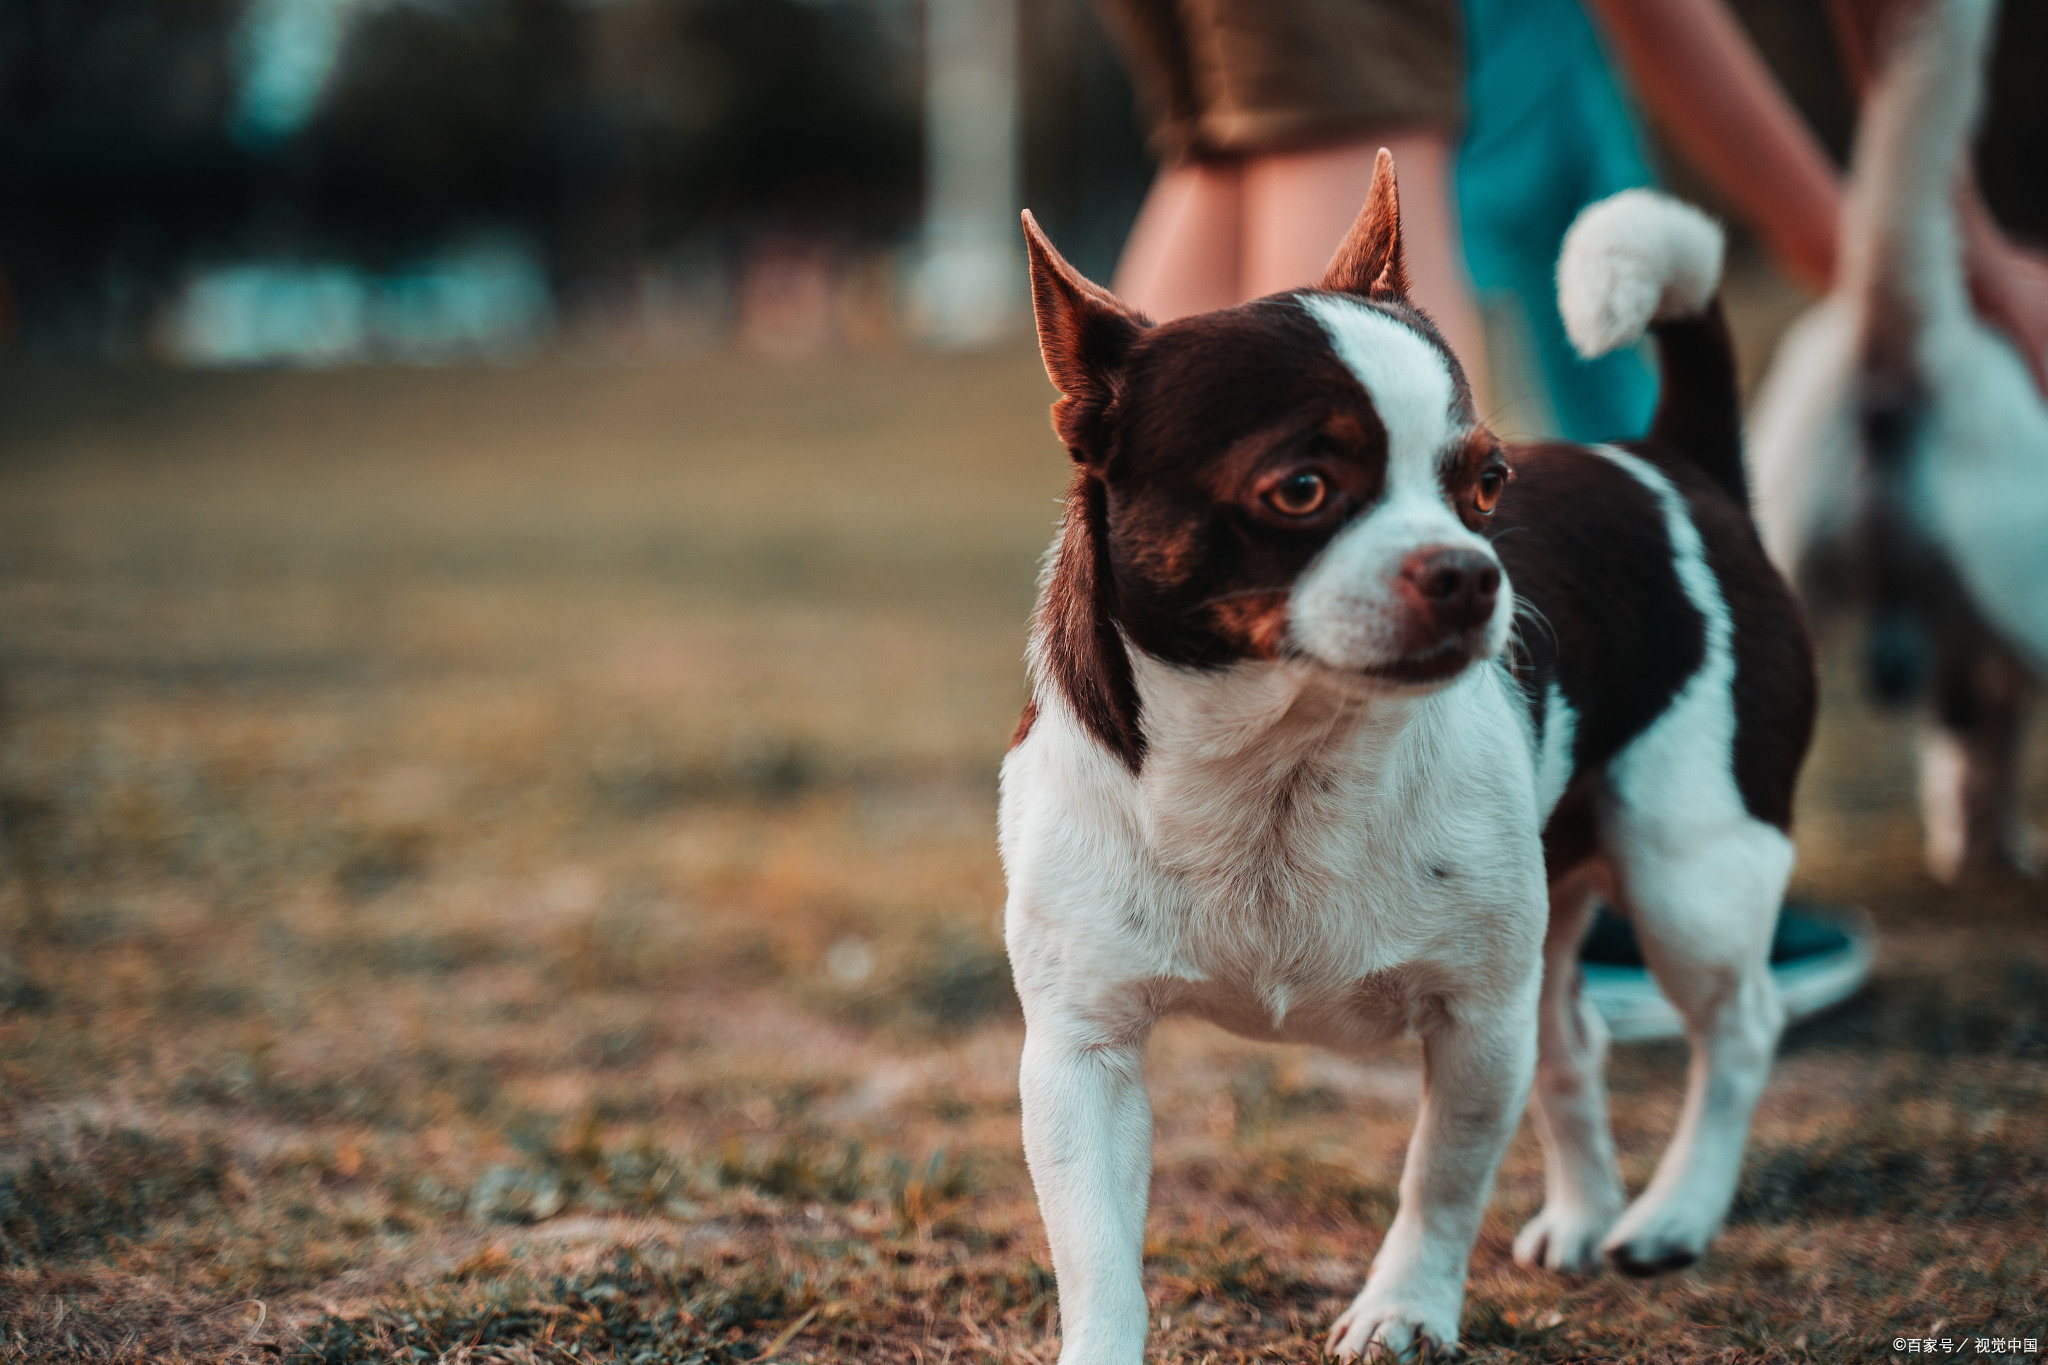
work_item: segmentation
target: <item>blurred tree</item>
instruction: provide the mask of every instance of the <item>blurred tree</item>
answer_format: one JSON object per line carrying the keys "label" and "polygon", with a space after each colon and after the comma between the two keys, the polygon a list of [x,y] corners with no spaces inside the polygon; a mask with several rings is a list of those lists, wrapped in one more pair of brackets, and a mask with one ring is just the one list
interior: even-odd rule
{"label": "blurred tree", "polygon": [[234,92],[226,39],[241,9],[240,0],[6,0],[0,4],[0,232],[0,315],[34,351],[59,354],[122,352],[139,344],[164,292],[192,254],[231,246],[246,225],[254,181],[249,158],[229,141],[223,127]]}
{"label": "blurred tree", "polygon": [[1036,0],[1023,7],[1024,200],[1067,258],[1092,279],[1108,281],[1155,171],[1155,158],[1146,148],[1131,86],[1089,0]]}
{"label": "blurred tree", "polygon": [[642,0],[669,13],[679,40],[662,45],[650,92],[659,91],[650,167],[658,193],[657,224],[672,233],[711,221],[770,222],[779,227],[876,240],[896,237],[916,221],[921,165],[921,88],[913,39],[890,42],[873,4],[754,0]]}
{"label": "blurred tree", "polygon": [[550,246],[572,163],[594,154],[587,130],[579,127],[589,44],[589,12],[567,0],[460,0],[446,5],[394,4],[369,10],[348,33],[331,79],[300,145],[284,154],[299,158],[298,189],[309,229],[357,258],[380,266],[484,225],[516,223]]}
{"label": "blurred tree", "polygon": [[2008,229],[2040,242],[2048,241],[2048,177],[2042,174],[2043,143],[2048,141],[2048,82],[2041,78],[2048,61],[2048,6],[2028,0],[2008,0],[2001,11],[1999,32],[1993,58],[1989,98],[1977,160],[1980,181],[1989,206]]}
{"label": "blurred tree", "polygon": [[[0,330],[39,354],[99,354],[136,348],[168,294],[196,258],[334,253],[386,267],[481,230],[514,227],[534,242],[561,293],[629,285],[637,271],[690,242],[716,241],[735,262],[763,243],[828,253],[901,241],[917,221],[922,175],[919,0],[327,0],[344,35],[309,122],[268,141],[230,136],[238,105],[237,33],[251,0],[0,0]],[[1023,9],[1025,195],[1079,258],[1106,275],[1147,177],[1147,159],[1129,117],[1127,89],[1083,0],[1031,0]],[[2048,234],[2048,188],[2034,170],[2048,115],[2048,86],[2032,77],[2048,47],[2048,5],[2006,3],[1980,166],[1990,202],[2021,233]],[[1854,117],[1819,1],[1733,0],[1793,94],[1839,153]]]}
{"label": "blurred tree", "polygon": [[628,0],[597,8],[561,0],[456,0],[436,5],[402,4],[373,9],[353,28],[306,138],[314,223],[355,254],[377,261],[420,250],[479,223],[516,223],[546,248],[560,278],[575,280],[625,270],[709,224],[768,226],[871,240],[896,235],[914,218],[918,175],[918,114],[912,54],[890,50],[872,4],[755,0]]}

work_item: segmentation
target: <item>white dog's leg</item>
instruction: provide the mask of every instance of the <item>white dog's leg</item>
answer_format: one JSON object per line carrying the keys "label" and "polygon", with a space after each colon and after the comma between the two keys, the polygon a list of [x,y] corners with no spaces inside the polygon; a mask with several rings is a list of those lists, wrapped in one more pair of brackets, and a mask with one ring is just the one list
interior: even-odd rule
{"label": "white dog's leg", "polygon": [[1967,746],[1948,729],[1931,727],[1921,737],[1919,790],[1923,831],[1923,858],[1929,874],[1944,885],[1960,881],[1969,851],[1970,822],[1966,790],[1970,767]]}
{"label": "white dog's leg", "polygon": [[1424,1033],[1424,1091],[1400,1184],[1400,1205],[1361,1292],[1330,1330],[1327,1349],[1341,1358],[1355,1358],[1376,1348],[1397,1358],[1430,1344],[1439,1349],[1456,1348],[1468,1262],[1498,1163],[1527,1097],[1536,1052],[1527,1022],[1537,984],[1533,979],[1503,1007],[1490,1004],[1484,1016],[1460,1019],[1455,1011]]}
{"label": "white dog's leg", "polygon": [[1936,880],[1951,884],[1972,873],[2001,868],[2036,876],[2039,871],[2039,834],[2025,820],[2021,799],[2026,722],[2035,686],[2028,674],[2005,650],[1985,639],[1944,662],[1937,698],[1938,723],[1923,736],[1921,751],[1921,799],[1926,865]]}
{"label": "white dog's leg", "polygon": [[1514,1250],[1517,1261],[1567,1273],[1580,1273],[1598,1266],[1601,1241],[1626,1206],[1610,1124],[1603,1070],[1609,1034],[1602,1018],[1583,994],[1579,954],[1596,896],[1591,879],[1576,878],[1555,888],[1545,947],[1544,980],[1539,1005],[1538,1056],[1532,1110],[1545,1157],[1545,1200],[1543,1208],[1517,1235]]}
{"label": "white dog's leg", "polygon": [[1142,1249],[1151,1159],[1151,1116],[1142,1076],[1142,1043],[1112,1045],[1091,1038],[1083,1026],[1033,1021],[1027,1031],[1020,1077],[1024,1147],[1049,1239],[1057,1285],[1063,1340],[1060,1365],[1140,1365],[1149,1316],[1142,1280]]}
{"label": "white dog's leg", "polygon": [[1748,820],[1715,836],[1682,841],[1671,830],[1638,829],[1615,845],[1621,888],[1651,971],[1686,1023],[1692,1053],[1686,1098],[1674,1136],[1648,1186],[1605,1239],[1602,1250],[1609,1260],[1628,1273],[1651,1274],[1688,1265],[1702,1254],[1732,1203],[1752,1113],[1766,1083],[1785,1016],[1767,965],[1776,917],[1792,862],[1792,844],[1778,829]]}

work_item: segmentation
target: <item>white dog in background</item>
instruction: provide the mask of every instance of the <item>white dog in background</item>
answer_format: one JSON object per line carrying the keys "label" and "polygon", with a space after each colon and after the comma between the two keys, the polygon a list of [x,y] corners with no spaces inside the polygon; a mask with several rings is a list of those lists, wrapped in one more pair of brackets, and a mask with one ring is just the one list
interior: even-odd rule
{"label": "white dog in background", "polygon": [[1822,555],[1846,563],[1871,612],[1870,669],[1874,689],[1894,701],[1931,691],[1933,716],[1923,748],[1922,801],[1928,869],[1943,881],[1998,864],[2032,871],[2034,835],[2019,819],[2021,742],[2035,679],[2048,675],[2048,410],[2013,346],[1971,311],[1953,192],[1979,109],[1997,0],[1927,0],[1899,28],[1858,130],[1836,290],[1789,331],[1758,402],[1748,435],[1767,550],[1788,577]]}

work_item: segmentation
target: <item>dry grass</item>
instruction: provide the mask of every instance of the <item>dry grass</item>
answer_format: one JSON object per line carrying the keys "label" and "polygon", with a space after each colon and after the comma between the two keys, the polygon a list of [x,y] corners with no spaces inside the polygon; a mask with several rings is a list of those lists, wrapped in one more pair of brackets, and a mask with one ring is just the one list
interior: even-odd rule
{"label": "dry grass", "polygon": [[[238,376],[16,373],[0,378],[0,923],[0,1359],[740,1361],[775,1343],[785,1361],[1053,1361],[1053,1288],[1018,1146],[1013,1071],[1021,1033],[999,951],[993,772],[1020,697],[1021,630],[1063,472],[1030,356],[879,358],[786,371],[712,362],[684,370],[379,372]],[[1540,1192],[1533,1140],[1518,1138],[1476,1258],[1467,1336],[1476,1360],[1875,1360],[1897,1335],[2047,1337],[2048,929],[2038,888],[1937,891],[1916,870],[1907,726],[1865,712],[1838,675],[1803,814],[1803,891],[1870,905],[1887,936],[1879,983],[1863,1001],[1794,1035],[1764,1107],[1735,1224],[1703,1268],[1662,1282],[1560,1281],[1513,1267],[1507,1243]],[[1150,1260],[1159,1361],[1313,1360],[1321,1327],[1355,1285],[1388,1217],[1417,1082],[1410,1052],[1358,1064],[1171,1025],[1153,1049],[1159,1154]],[[1631,1179],[1642,1180],[1675,1114],[1680,1053],[1638,1047],[1615,1062],[1617,1118]]]}

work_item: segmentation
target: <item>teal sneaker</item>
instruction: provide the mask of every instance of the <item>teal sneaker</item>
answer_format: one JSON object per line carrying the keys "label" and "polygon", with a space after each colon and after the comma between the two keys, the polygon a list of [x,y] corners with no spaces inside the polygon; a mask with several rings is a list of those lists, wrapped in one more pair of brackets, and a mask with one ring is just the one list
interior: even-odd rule
{"label": "teal sneaker", "polygon": [[[1788,901],[1781,910],[1770,955],[1770,969],[1790,1023],[1816,1014],[1850,998],[1868,979],[1874,958],[1875,935],[1868,914],[1860,909],[1817,906]],[[1633,929],[1627,921],[1603,903],[1581,950],[1584,995],[1595,1005],[1616,1041],[1641,1041],[1684,1037],[1683,1021],[1659,989],[1645,966]]]}

